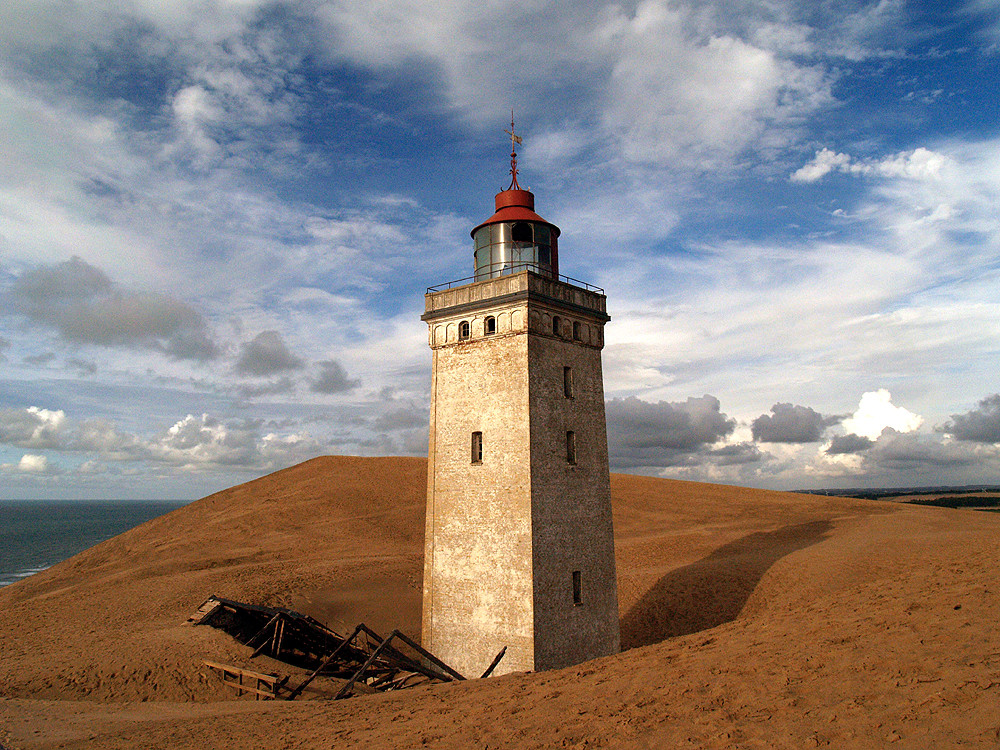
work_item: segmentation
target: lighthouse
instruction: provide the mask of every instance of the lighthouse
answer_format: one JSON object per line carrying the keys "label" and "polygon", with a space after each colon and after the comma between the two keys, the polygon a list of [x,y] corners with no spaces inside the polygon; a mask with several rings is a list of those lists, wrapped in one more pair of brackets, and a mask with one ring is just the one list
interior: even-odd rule
{"label": "lighthouse", "polygon": [[428,324],[432,371],[422,624],[422,644],[468,677],[479,676],[503,647],[508,650],[494,673],[557,668],[618,652],[620,645],[617,592],[601,356],[608,317],[604,290],[559,275],[558,228],[535,212],[535,195],[519,186],[513,121],[510,187],[495,196],[495,213],[471,230],[474,252],[473,277],[427,289],[423,319]]}

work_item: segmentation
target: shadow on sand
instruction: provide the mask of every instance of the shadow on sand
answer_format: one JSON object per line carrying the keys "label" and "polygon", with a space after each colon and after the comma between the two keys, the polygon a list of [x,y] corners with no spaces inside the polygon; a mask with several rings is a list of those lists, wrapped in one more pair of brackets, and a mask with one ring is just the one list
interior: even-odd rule
{"label": "shadow on sand", "polygon": [[622,649],[649,645],[671,637],[684,635],[715,627],[735,619],[765,572],[782,557],[817,543],[831,526],[826,520],[785,526],[775,531],[753,533],[718,548],[702,560],[670,572],[660,579],[621,620]]}

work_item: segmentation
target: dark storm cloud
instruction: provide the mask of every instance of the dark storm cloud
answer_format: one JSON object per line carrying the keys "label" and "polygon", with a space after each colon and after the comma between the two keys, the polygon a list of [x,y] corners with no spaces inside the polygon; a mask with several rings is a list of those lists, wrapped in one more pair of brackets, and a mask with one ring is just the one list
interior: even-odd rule
{"label": "dark storm cloud", "polygon": [[753,442],[743,442],[712,450],[708,454],[714,463],[721,466],[729,466],[760,462],[767,456]]}
{"label": "dark storm cloud", "polygon": [[827,427],[838,422],[843,418],[837,416],[825,417],[811,408],[787,403],[776,403],[771,408],[772,415],[764,414],[753,420],[751,427],[754,440],[760,442],[783,443],[802,443],[817,442],[822,439],[822,433]]}
{"label": "dark storm cloud", "polygon": [[952,435],[956,440],[989,443],[1000,443],[1000,394],[993,394],[980,401],[977,407],[964,414],[958,414],[952,415],[951,421],[936,430]]}
{"label": "dark storm cloud", "polygon": [[695,455],[732,433],[736,425],[735,420],[720,412],[720,401],[710,394],[699,398],[690,397],[684,402],[646,402],[634,397],[609,400],[606,405],[611,463],[616,468],[631,468],[643,466],[665,466],[688,465],[699,462]]}
{"label": "dark storm cloud", "polygon": [[394,409],[383,414],[376,418],[372,423],[373,428],[380,431],[393,431],[420,428],[426,431],[429,425],[429,413],[426,404],[422,405],[411,404],[406,406]]}
{"label": "dark storm cloud", "polygon": [[360,384],[360,380],[348,378],[347,374],[343,367],[335,360],[327,360],[318,363],[321,369],[319,374],[310,387],[313,392],[330,394],[347,392],[354,389]]}
{"label": "dark storm cloud", "polygon": [[266,376],[281,372],[303,368],[303,360],[296,356],[288,349],[279,333],[274,330],[265,330],[251,340],[241,346],[240,355],[236,364],[236,369],[240,374],[258,376]]}
{"label": "dark storm cloud", "polygon": [[829,447],[825,453],[832,455],[854,454],[866,451],[874,445],[874,441],[866,437],[851,433],[841,436],[837,436],[832,439]]}
{"label": "dark storm cloud", "polygon": [[922,467],[946,469],[952,467],[978,463],[981,459],[971,447],[956,443],[941,442],[915,433],[900,433],[890,428],[886,428],[865,455],[867,461],[881,468],[903,470]]}
{"label": "dark storm cloud", "polygon": [[100,270],[77,257],[68,261],[32,270],[17,278],[3,297],[4,307],[9,313],[21,315],[36,323],[53,327],[67,341],[73,343],[154,349],[181,359],[206,360],[218,355],[217,347],[209,338],[204,318],[186,303],[161,294],[125,290],[116,285]]}

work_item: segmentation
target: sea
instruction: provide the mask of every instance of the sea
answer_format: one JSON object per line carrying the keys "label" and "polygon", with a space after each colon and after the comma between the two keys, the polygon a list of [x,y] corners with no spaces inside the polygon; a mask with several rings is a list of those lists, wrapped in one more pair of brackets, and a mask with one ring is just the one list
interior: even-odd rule
{"label": "sea", "polygon": [[9,585],[51,566],[101,542],[184,505],[182,501],[0,500],[0,587]]}

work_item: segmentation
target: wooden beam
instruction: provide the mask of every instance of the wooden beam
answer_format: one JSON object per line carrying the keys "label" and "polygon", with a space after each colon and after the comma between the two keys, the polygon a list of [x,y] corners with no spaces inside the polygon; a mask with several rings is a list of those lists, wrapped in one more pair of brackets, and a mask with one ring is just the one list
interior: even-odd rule
{"label": "wooden beam", "polygon": [[317,675],[347,646],[354,640],[364,627],[363,623],[358,625],[349,637],[343,640],[333,652],[323,660],[319,666],[297,687],[286,697],[286,700],[294,700]]}
{"label": "wooden beam", "polygon": [[482,675],[481,679],[489,677],[497,666],[504,656],[508,646],[504,646],[496,656],[490,665]]}
{"label": "wooden beam", "polygon": [[[280,616],[280,614],[275,614],[265,625],[244,644],[249,647],[270,628],[274,626],[275,623]],[[253,656],[257,656],[256,652]]]}
{"label": "wooden beam", "polygon": [[345,697],[352,687],[368,668],[381,654],[389,645],[392,640],[399,635],[399,630],[394,630],[372,653],[363,665],[341,689],[334,697],[335,700]]}
{"label": "wooden beam", "polygon": [[465,680],[465,677],[439,659],[428,651],[424,649],[417,643],[397,630],[394,633],[404,642],[433,664],[439,667],[456,680]]}

